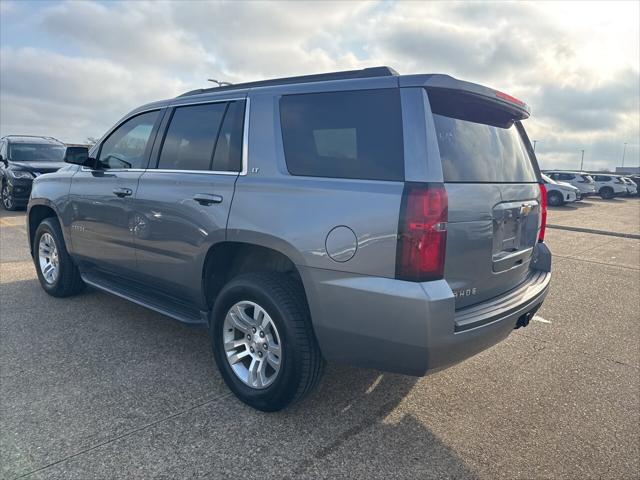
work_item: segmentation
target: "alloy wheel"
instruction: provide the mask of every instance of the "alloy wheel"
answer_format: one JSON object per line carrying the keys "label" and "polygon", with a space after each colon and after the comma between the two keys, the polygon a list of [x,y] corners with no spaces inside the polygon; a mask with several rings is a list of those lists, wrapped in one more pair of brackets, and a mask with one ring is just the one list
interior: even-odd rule
{"label": "alloy wheel", "polygon": [[3,204],[5,208],[5,209],[9,210],[14,207],[13,206],[13,199],[11,195],[9,193],[7,184],[3,184],[2,189],[1,195]]}
{"label": "alloy wheel", "polygon": [[227,312],[223,326],[223,342],[226,358],[234,373],[245,385],[255,389],[264,389],[273,383],[280,372],[282,361],[282,345],[277,328],[273,320],[266,310],[256,303],[249,301],[240,301],[233,305]]}
{"label": "alloy wheel", "polygon": [[54,284],[58,278],[59,272],[59,261],[58,250],[55,241],[50,233],[45,232],[40,238],[38,250],[40,271],[45,280],[48,284]]}

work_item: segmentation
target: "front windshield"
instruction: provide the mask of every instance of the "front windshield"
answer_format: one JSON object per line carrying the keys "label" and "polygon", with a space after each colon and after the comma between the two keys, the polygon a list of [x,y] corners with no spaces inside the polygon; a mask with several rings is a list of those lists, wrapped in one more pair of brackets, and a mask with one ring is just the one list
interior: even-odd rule
{"label": "front windshield", "polygon": [[9,159],[16,162],[31,161],[39,161],[62,162],[65,154],[65,147],[58,145],[42,143],[36,143],[32,144],[26,143],[15,143],[9,145]]}

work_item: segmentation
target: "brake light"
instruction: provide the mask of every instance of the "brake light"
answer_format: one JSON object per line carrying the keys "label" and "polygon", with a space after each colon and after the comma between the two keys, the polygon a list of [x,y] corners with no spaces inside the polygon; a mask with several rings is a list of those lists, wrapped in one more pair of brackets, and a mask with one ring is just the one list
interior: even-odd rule
{"label": "brake light", "polygon": [[506,101],[512,103],[516,104],[520,106],[526,106],[525,102],[522,101],[512,96],[502,92],[497,91],[499,92],[496,92],[496,97]]}
{"label": "brake light", "polygon": [[396,266],[396,278],[411,281],[425,281],[442,279],[444,275],[444,267],[446,247],[446,229],[448,217],[448,202],[446,190],[442,184],[406,183],[404,188],[399,221]]}
{"label": "brake light", "polygon": [[539,242],[543,242],[545,237],[545,233],[547,220],[547,192],[546,188],[544,184],[539,183],[541,199],[540,200],[540,220],[541,218],[540,230],[538,240]]}

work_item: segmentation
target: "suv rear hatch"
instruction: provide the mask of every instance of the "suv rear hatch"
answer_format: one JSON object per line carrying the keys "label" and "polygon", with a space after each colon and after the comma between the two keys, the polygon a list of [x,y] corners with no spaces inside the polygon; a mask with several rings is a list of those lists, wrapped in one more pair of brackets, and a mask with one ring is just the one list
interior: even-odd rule
{"label": "suv rear hatch", "polygon": [[541,218],[540,189],[537,170],[528,139],[520,121],[529,116],[526,107],[515,98],[496,92],[496,98],[451,89],[427,88],[433,115],[448,202],[447,242],[444,275],[456,297],[456,308],[462,308],[490,299],[516,287],[528,277],[533,249],[537,241]]}

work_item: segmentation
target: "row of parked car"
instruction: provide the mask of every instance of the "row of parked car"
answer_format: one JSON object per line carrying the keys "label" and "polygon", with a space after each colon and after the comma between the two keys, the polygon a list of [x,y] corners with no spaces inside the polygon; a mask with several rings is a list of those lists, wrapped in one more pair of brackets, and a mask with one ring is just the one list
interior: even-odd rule
{"label": "row of parked car", "polygon": [[[0,138],[0,202],[7,211],[25,207],[31,190],[31,181],[40,174],[54,171],[66,165],[63,161],[66,145],[55,138],[49,137],[23,136],[12,135]],[[562,170],[543,170],[542,177],[546,185],[548,204],[552,206],[559,206],[577,201],[589,196],[598,195],[604,199],[609,199],[619,196],[637,196],[640,183],[640,175],[627,176]]]}
{"label": "row of parked car", "polygon": [[600,173],[596,174],[587,172],[556,170],[543,170],[542,178],[546,185],[548,204],[554,206],[559,206],[580,200],[585,197],[597,195],[604,199],[609,199],[619,196],[637,196],[640,183],[640,175],[628,176]]}

